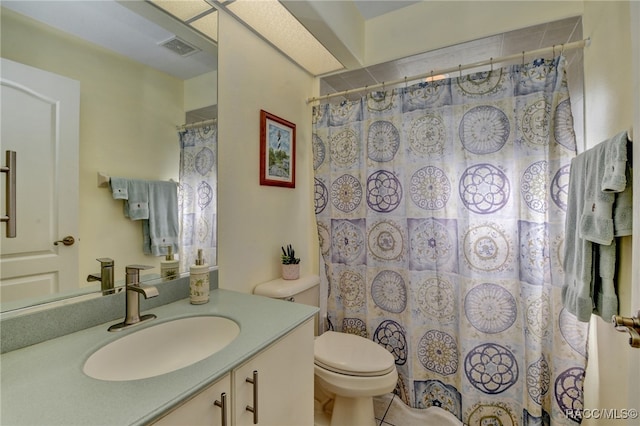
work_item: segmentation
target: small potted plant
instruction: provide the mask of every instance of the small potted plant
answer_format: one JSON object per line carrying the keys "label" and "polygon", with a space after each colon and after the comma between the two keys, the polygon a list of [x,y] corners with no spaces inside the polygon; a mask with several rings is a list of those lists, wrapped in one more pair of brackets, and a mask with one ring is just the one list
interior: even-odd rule
{"label": "small potted plant", "polygon": [[281,257],[282,269],[282,278],[286,280],[291,280],[298,279],[300,275],[299,264],[301,259],[295,257],[295,252],[291,244],[290,244],[285,247],[281,247],[282,251]]}

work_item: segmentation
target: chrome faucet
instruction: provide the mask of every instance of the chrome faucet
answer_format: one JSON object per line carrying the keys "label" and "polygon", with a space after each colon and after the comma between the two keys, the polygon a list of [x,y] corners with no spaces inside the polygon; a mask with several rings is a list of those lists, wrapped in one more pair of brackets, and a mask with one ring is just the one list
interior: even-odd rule
{"label": "chrome faucet", "polygon": [[140,265],[130,265],[126,267],[126,292],[125,296],[126,304],[126,312],[124,321],[109,327],[108,331],[118,331],[129,327],[144,321],[156,318],[154,314],[139,315],[140,306],[139,297],[141,293],[146,299],[158,296],[158,292],[157,288],[153,286],[140,284],[139,279],[139,271],[153,268],[152,266]]}
{"label": "chrome faucet", "polygon": [[107,258],[98,258],[97,260],[101,265],[101,272],[88,275],[87,280],[88,282],[97,281],[101,281],[101,288],[103,295],[112,294],[115,292],[114,287],[114,275],[113,271],[114,267],[114,263],[113,259]]}

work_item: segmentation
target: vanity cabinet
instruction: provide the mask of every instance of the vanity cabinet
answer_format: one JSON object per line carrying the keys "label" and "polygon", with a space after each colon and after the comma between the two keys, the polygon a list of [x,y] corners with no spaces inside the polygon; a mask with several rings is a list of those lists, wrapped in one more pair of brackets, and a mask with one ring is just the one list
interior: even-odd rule
{"label": "vanity cabinet", "polygon": [[178,425],[207,426],[227,426],[231,424],[229,420],[231,415],[230,402],[231,374],[227,375],[190,399],[154,423],[154,426],[174,426]]}
{"label": "vanity cabinet", "polygon": [[[155,426],[198,425],[223,425],[223,406],[226,411],[226,425],[242,426],[255,424],[265,426],[313,426],[313,382],[314,378],[313,363],[313,322],[312,318],[269,346],[216,382],[155,422]],[[226,401],[222,403],[224,394]]]}
{"label": "vanity cabinet", "polygon": [[[314,378],[313,319],[311,319],[233,371],[233,397],[234,421],[236,426],[254,425],[275,426],[313,426],[313,382]],[[247,407],[255,411],[257,399],[257,413],[250,411]]]}

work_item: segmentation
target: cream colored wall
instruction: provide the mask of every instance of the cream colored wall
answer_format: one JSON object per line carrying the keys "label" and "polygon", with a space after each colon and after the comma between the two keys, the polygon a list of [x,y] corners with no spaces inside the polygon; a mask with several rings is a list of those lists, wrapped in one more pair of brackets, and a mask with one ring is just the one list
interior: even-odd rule
{"label": "cream colored wall", "polygon": [[[240,26],[226,17],[221,19],[220,96],[220,135],[233,141],[221,141],[220,242],[221,287],[249,291],[257,283],[277,276],[277,247],[289,240],[308,249],[303,258],[317,257],[315,230],[311,209],[312,197],[311,176],[304,176],[308,183],[292,192],[277,188],[259,188],[257,173],[257,117],[259,108],[277,108],[273,112],[286,111],[284,117],[298,123],[298,141],[310,139],[309,109],[302,101],[309,96],[308,78],[295,67],[272,52]],[[590,147],[630,125],[633,104],[631,92],[629,2],[556,1],[552,2],[427,2],[404,8],[393,14],[372,20],[366,24],[365,66],[506,31],[578,15],[584,15],[584,35],[593,37],[592,46],[585,50],[586,144]],[[627,392],[629,351],[626,336],[615,332],[603,320],[595,320],[596,324],[585,392],[588,408],[608,408],[621,407],[634,397]],[[299,174],[305,166],[311,175],[310,148],[304,153],[298,152]],[[622,269],[630,268],[630,244],[628,238],[622,245]],[[628,308],[629,283],[627,278],[621,285],[622,306]],[[286,80],[289,90],[278,96]],[[251,268],[243,267],[248,258]],[[295,208],[301,202],[302,211]],[[303,241],[312,241],[311,247]]]}
{"label": "cream colored wall", "polygon": [[[318,247],[313,205],[312,155],[311,146],[311,108],[304,101],[313,94],[314,79],[227,15],[220,13],[219,28],[219,84],[218,209],[219,287],[250,293],[256,285],[280,276],[279,252],[281,246],[291,243],[302,258],[301,273],[318,273]],[[297,138],[297,168],[295,189],[259,185],[259,116],[262,109],[296,124]]]}
{"label": "cream colored wall", "polygon": [[[633,108],[638,96],[631,88],[638,85],[639,74],[632,69],[632,45],[630,11],[630,3],[619,1],[606,2],[586,1],[583,16],[584,34],[592,39],[591,45],[584,51],[585,73],[585,125],[586,147],[589,148],[628,128],[634,123]],[[589,357],[585,383],[585,406],[589,408],[633,408],[630,390],[629,365],[633,350],[628,346],[628,335],[616,332],[608,321],[594,316],[591,321]],[[620,314],[627,316],[640,306],[631,306],[632,237],[622,238],[619,253],[618,293],[620,302]],[[584,425],[606,424],[605,420],[585,419]],[[640,410],[640,399],[636,393],[635,408]],[[637,15],[635,24],[639,25]]]}
{"label": "cream colored wall", "polygon": [[581,15],[583,6],[581,1],[438,1],[426,0],[398,10],[392,13],[367,21],[365,41],[365,65],[371,65],[420,53],[427,51],[509,31],[565,18]]}
{"label": "cream colored wall", "polygon": [[183,82],[122,57],[26,19],[10,11],[2,9],[2,57],[79,80],[81,85],[80,168],[80,234],[76,236],[80,245],[80,276],[83,281],[88,274],[99,271],[99,265],[95,258],[108,257],[115,259],[116,280],[124,278],[124,265],[137,263],[157,266],[155,272],[159,273],[159,258],[143,255],[141,224],[123,218],[122,201],[113,200],[108,189],[97,187],[97,172],[101,171],[113,176],[150,179],[177,179],[179,151],[174,125],[184,121],[183,94]]}
{"label": "cream colored wall", "polygon": [[184,84],[184,111],[190,111],[209,106],[217,102],[217,71],[213,71],[185,81]]}
{"label": "cream colored wall", "polygon": [[[631,11],[630,15],[631,27],[632,53],[633,62],[631,72],[633,79],[633,87],[632,91],[634,118],[633,128],[634,132],[634,145],[638,146],[640,131],[640,2],[630,2]],[[640,375],[640,350],[631,350],[628,362],[628,373],[630,385],[628,396],[628,406],[640,410],[640,380],[636,380]],[[632,271],[631,312],[640,312],[640,259],[637,255],[632,264]],[[633,227],[635,230],[640,229],[640,209],[634,209]],[[633,242],[632,251],[640,254],[640,239],[637,232]],[[640,164],[640,149],[635,148],[633,155],[633,164]],[[633,182],[634,188],[640,188],[640,173],[635,173]],[[636,420],[630,421],[627,426],[632,426]],[[636,190],[636,197],[639,192]]]}

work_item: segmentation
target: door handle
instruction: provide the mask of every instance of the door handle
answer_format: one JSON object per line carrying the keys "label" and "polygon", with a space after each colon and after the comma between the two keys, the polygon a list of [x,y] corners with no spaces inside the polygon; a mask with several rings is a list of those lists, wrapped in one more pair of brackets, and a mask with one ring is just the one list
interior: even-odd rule
{"label": "door handle", "polygon": [[635,317],[624,317],[616,315],[612,316],[612,322],[616,330],[622,332],[628,332],[630,336],[629,341],[629,345],[635,348],[640,348],[640,312],[639,310]]}
{"label": "door handle", "polygon": [[54,245],[59,245],[59,243],[63,243],[63,245],[68,246],[70,246],[74,244],[75,242],[75,240],[73,236],[67,236],[60,240],[56,241],[55,240]]}

